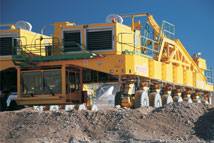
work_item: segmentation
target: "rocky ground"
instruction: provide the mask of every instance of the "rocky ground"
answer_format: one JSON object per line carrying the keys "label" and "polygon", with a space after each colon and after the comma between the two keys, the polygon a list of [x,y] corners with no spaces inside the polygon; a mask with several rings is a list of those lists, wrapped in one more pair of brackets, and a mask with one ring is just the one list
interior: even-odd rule
{"label": "rocky ground", "polygon": [[45,111],[41,112],[28,108],[18,111],[0,112],[0,142],[13,143],[26,143],[33,142],[37,143],[54,142],[63,142],[67,143],[78,142],[122,142],[126,143],[143,142],[150,142],[154,143],[159,142],[214,142],[214,106],[195,103],[190,104],[183,102],[181,103],[176,103],[164,106],[164,107],[156,109],[152,107],[145,107],[137,109],[118,108],[95,111],[83,111],[73,110],[69,112],[63,110],[57,111]]}

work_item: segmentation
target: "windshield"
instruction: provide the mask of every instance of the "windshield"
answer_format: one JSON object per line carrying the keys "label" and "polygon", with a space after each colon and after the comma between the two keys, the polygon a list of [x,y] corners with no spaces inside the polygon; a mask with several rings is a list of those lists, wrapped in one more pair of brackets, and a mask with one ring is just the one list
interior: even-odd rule
{"label": "windshield", "polygon": [[22,90],[23,94],[29,94],[27,95],[41,94],[42,92],[42,85],[41,74],[42,76],[41,72],[26,72],[22,73]]}
{"label": "windshield", "polygon": [[62,84],[61,71],[45,71],[43,74],[44,79],[43,84],[44,82],[44,94],[60,94],[62,90]]}

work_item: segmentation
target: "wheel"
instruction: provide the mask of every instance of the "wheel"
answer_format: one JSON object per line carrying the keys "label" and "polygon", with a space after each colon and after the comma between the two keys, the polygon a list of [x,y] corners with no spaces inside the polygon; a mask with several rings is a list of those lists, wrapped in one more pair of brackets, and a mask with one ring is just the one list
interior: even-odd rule
{"label": "wheel", "polygon": [[2,102],[3,99],[0,97],[0,112],[2,112],[3,111]]}
{"label": "wheel", "polygon": [[9,108],[8,107],[9,111],[17,110],[18,109],[18,105],[17,105],[16,101],[12,100],[10,103]]}
{"label": "wheel", "polygon": [[173,103],[173,100],[171,95],[166,94],[162,96],[162,103],[163,105]]}
{"label": "wheel", "polygon": [[202,100],[202,103],[207,104],[208,104],[210,103],[206,100]]}
{"label": "wheel", "polygon": [[120,105],[121,107],[122,101],[122,93],[121,92],[117,92],[115,96],[115,106]]}
{"label": "wheel", "polygon": [[20,106],[17,104],[15,100],[13,100],[10,102],[9,109],[8,107],[9,111],[19,110],[24,108],[24,106],[20,105]]}
{"label": "wheel", "polygon": [[156,108],[161,107],[162,107],[162,102],[160,94],[157,92],[152,92],[154,93],[150,93],[149,97],[150,105],[156,107]]}
{"label": "wheel", "polygon": [[183,100],[181,96],[174,96],[173,98],[173,102],[182,102]]}
{"label": "wheel", "polygon": [[187,97],[185,99],[184,97],[184,101],[188,102],[189,103],[193,103],[192,99]]}
{"label": "wheel", "polygon": [[1,95],[0,100],[0,112],[6,111],[7,107],[6,98],[8,96]]}
{"label": "wheel", "polygon": [[196,103],[201,103],[201,100],[199,99],[193,99],[193,102]]}
{"label": "wheel", "polygon": [[149,106],[149,104],[148,91],[142,90],[138,90],[135,94],[134,108],[139,108],[145,106]]}

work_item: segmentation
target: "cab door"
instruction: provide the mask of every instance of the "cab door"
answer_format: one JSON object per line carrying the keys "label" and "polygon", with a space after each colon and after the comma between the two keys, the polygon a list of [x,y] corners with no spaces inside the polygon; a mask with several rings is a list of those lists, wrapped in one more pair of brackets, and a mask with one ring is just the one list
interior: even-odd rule
{"label": "cab door", "polygon": [[70,69],[66,70],[66,96],[67,94],[66,98],[66,101],[76,103],[81,103],[82,99],[82,71],[81,69],[73,70]]}

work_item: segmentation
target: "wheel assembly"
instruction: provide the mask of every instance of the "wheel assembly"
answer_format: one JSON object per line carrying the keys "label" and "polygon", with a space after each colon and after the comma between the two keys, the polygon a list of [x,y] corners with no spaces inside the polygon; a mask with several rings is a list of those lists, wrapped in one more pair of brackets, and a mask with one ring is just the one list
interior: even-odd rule
{"label": "wheel assembly", "polygon": [[184,97],[184,101],[188,102],[189,103],[193,103],[192,99],[190,97],[186,97],[185,99]]}
{"label": "wheel assembly", "polygon": [[181,96],[174,96],[173,98],[173,102],[182,102],[183,100]]}
{"label": "wheel assembly", "polygon": [[144,90],[138,90],[135,94],[135,99],[134,108],[138,108],[146,106],[149,106],[149,104],[148,91]]}
{"label": "wheel assembly", "polygon": [[115,106],[120,105],[121,107],[122,99],[122,93],[121,92],[117,92],[115,96]]}
{"label": "wheel assembly", "polygon": [[149,97],[150,105],[156,107],[156,108],[161,107],[162,107],[162,102],[160,94],[157,92],[152,92],[154,93],[150,93]]}
{"label": "wheel assembly", "polygon": [[162,103],[163,105],[173,103],[173,100],[171,95],[167,94],[166,94],[162,96]]}
{"label": "wheel assembly", "polygon": [[193,99],[193,102],[196,103],[201,103],[201,100],[199,99]]}

